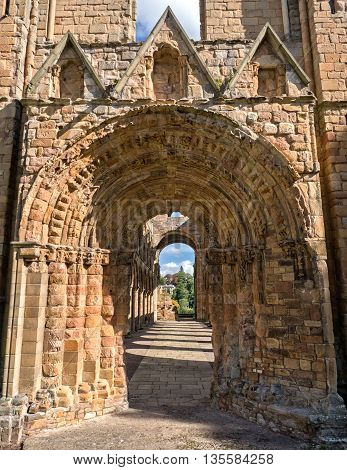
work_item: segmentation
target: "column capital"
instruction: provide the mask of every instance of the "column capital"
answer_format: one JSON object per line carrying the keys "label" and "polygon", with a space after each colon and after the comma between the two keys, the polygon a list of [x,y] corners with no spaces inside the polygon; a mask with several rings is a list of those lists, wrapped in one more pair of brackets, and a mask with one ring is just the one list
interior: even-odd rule
{"label": "column capital", "polygon": [[37,261],[50,263],[55,262],[70,264],[76,263],[89,265],[94,264],[108,265],[110,261],[109,256],[110,252],[109,250],[85,248],[76,248],[68,246],[46,245],[41,245],[34,242],[12,242],[11,245],[21,258],[28,262],[32,262]]}

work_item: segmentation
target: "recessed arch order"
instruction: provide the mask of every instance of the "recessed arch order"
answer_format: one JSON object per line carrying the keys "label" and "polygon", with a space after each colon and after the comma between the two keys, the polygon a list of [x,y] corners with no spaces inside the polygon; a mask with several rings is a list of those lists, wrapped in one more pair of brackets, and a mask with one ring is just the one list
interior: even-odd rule
{"label": "recessed arch order", "polygon": [[157,106],[136,109],[105,122],[50,161],[39,172],[25,201],[18,234],[20,240],[76,246],[87,246],[98,226],[101,237],[94,235],[94,242],[110,246],[114,244],[111,233],[104,229],[106,225],[131,231],[157,214],[165,212],[174,199],[181,211],[205,223],[218,219],[213,235],[220,246],[229,244],[254,245],[269,227],[276,232],[279,240],[296,240],[306,236],[310,229],[307,225],[307,218],[299,204],[300,192],[297,182],[299,176],[283,155],[263,138],[223,116],[187,107]]}

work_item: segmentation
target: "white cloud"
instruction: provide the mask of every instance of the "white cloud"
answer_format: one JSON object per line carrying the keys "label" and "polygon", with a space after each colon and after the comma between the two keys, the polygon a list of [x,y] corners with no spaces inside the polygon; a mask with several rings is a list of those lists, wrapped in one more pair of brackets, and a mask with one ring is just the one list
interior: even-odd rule
{"label": "white cloud", "polygon": [[196,40],[200,38],[200,21],[199,0],[138,0],[137,5],[137,34],[138,40],[142,40],[146,38],[157,22],[165,10],[167,6],[171,7],[174,13],[185,29],[189,37]]}
{"label": "white cloud", "polygon": [[192,261],[188,260],[184,260],[179,264],[172,262],[167,263],[160,266],[160,273],[163,277],[167,274],[174,274],[178,272],[181,266],[182,266],[185,272],[190,274],[193,275],[194,273],[194,266]]}
{"label": "white cloud", "polygon": [[165,276],[167,274],[174,274],[178,272],[181,266],[183,267],[184,272],[188,273],[192,275],[194,274],[194,265],[192,261],[188,260],[184,260],[179,264],[172,262],[167,263],[160,266],[160,272],[161,276]]}
{"label": "white cloud", "polygon": [[170,262],[164,265],[164,266],[168,268],[172,268],[177,269],[178,267],[178,265],[174,262]]}
{"label": "white cloud", "polygon": [[174,274],[178,271],[179,267],[176,263],[172,262],[171,262],[164,264],[160,265],[160,274],[161,276],[165,276],[167,274]]}
{"label": "white cloud", "polygon": [[171,244],[164,248],[163,253],[165,253],[166,257],[168,255],[182,255],[185,253],[190,253],[194,250],[187,245],[179,243],[175,243],[177,244]]}
{"label": "white cloud", "polygon": [[186,260],[181,263],[181,264],[185,272],[192,275],[194,274],[194,267],[193,262],[189,260]]}
{"label": "white cloud", "polygon": [[165,253],[166,255],[171,254],[176,255],[180,254],[182,250],[181,249],[179,245],[169,245],[169,246],[165,248]]}

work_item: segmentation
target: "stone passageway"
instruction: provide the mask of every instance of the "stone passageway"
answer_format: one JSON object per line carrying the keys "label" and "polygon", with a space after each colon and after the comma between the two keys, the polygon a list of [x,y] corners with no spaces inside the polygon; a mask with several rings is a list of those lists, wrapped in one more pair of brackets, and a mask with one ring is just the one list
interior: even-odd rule
{"label": "stone passageway", "polygon": [[24,449],[219,449],[294,449],[302,447],[302,443],[289,437],[277,434],[230,414],[211,408],[209,404],[209,389],[212,378],[212,370],[213,356],[211,342],[211,329],[201,323],[193,322],[158,322],[152,327],[134,334],[126,340],[127,353],[126,358],[129,383],[129,410],[122,414],[108,415],[68,428],[45,431],[25,441]]}
{"label": "stone passageway", "polygon": [[[159,322],[136,339],[131,341],[136,347],[145,348],[145,354],[139,366],[132,376],[129,385],[129,396],[130,406],[135,408],[159,406],[199,406],[209,404],[209,396],[212,374],[213,355],[211,341],[211,330],[201,323],[184,321],[186,322]],[[127,358],[133,354],[143,355],[144,349],[127,349]]]}

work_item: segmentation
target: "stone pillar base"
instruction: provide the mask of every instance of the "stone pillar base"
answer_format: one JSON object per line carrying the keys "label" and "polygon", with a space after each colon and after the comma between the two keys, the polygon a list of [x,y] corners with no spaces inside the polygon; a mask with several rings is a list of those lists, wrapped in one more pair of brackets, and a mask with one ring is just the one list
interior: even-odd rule
{"label": "stone pillar base", "polygon": [[39,398],[35,402],[30,404],[26,396],[20,396],[8,399],[0,399],[0,444],[7,446],[18,446],[28,437],[44,429],[50,429],[67,425],[77,424],[83,421],[114,412],[119,413],[126,411],[128,408],[128,403],[126,395],[117,393],[105,398],[104,390],[96,391],[86,402],[77,398],[77,402],[68,406],[55,406],[61,403],[61,391],[57,394],[53,394],[49,391],[40,390],[38,393]]}
{"label": "stone pillar base", "polygon": [[22,395],[11,398],[0,398],[0,443],[6,446],[10,445],[17,446],[21,443],[24,437],[23,432],[24,428],[25,416],[28,410],[29,402],[26,395]]}
{"label": "stone pillar base", "polygon": [[219,391],[213,399],[213,404],[224,411],[229,411],[239,416],[247,419],[260,425],[269,427],[274,432],[289,434],[296,438],[307,439],[338,448],[346,448],[347,442],[347,413],[346,408],[342,399],[338,394],[332,394],[317,402],[317,406],[312,405],[305,407],[295,406],[295,404],[285,404],[280,401],[276,402],[276,397],[271,392],[271,397],[266,395],[263,390],[259,401],[233,392],[223,391]]}

